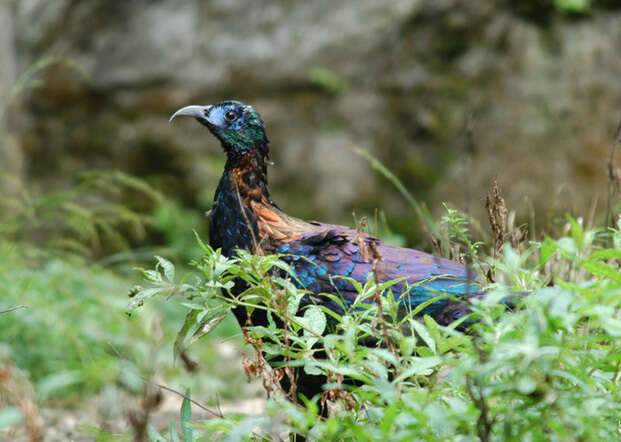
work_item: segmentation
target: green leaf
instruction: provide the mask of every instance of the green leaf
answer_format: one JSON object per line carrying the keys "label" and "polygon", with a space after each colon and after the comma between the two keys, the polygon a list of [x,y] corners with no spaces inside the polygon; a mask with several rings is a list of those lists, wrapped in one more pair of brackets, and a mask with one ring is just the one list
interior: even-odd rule
{"label": "green leaf", "polygon": [[[225,304],[220,304],[210,308],[206,306],[203,310],[197,309],[192,309],[187,313],[182,326],[176,336],[173,347],[175,359],[190,345],[202,337],[208,334],[225,318],[228,313],[229,309]],[[186,340],[191,333],[191,340],[186,344]]]}
{"label": "green leaf", "polygon": [[392,353],[385,349],[377,348],[373,349],[370,349],[370,353],[375,355],[384,361],[388,362],[394,366],[398,366],[399,365],[399,361],[396,356]]}
{"label": "green leaf", "polygon": [[610,316],[607,316],[602,318],[601,317],[602,325],[608,334],[614,337],[621,337],[621,318],[618,319]]}
{"label": "green leaf", "polygon": [[536,380],[529,376],[524,376],[519,379],[517,383],[516,388],[521,394],[528,395],[532,393],[536,390],[537,384]]}
{"label": "green leaf", "polygon": [[304,372],[309,375],[322,375],[324,374],[322,370],[315,365],[311,363],[312,364],[306,363],[308,364],[304,364]]}
{"label": "green leaf", "polygon": [[599,250],[592,252],[589,258],[590,259],[600,259],[604,260],[611,259],[621,259],[621,250],[611,249],[601,249],[603,250]]}
{"label": "green leaf", "polygon": [[157,266],[161,267],[164,273],[166,280],[170,282],[174,282],[175,272],[175,268],[173,264],[169,261],[162,257],[156,255],[155,257],[157,261]]}
{"label": "green leaf", "polygon": [[154,270],[144,270],[140,269],[143,275],[148,281],[156,283],[161,282],[163,282],[161,275],[158,271]]}
{"label": "green leaf", "polygon": [[399,341],[399,347],[402,355],[405,356],[411,356],[416,346],[416,338],[411,336],[403,336]]}
{"label": "green leaf", "polygon": [[208,245],[204,243],[200,237],[200,236],[196,230],[193,230],[194,235],[197,242],[202,250],[208,255],[210,255],[214,253],[213,249]]}
{"label": "green leaf", "polygon": [[223,308],[220,308],[216,311],[210,311],[209,314],[202,318],[199,323],[188,344],[191,345],[199,339],[208,334],[215,329],[217,325],[221,323],[226,317],[229,311],[230,311],[228,307],[224,306]]}
{"label": "green leaf", "polygon": [[541,245],[540,250],[540,265],[543,266],[547,262],[557,249],[557,245],[553,240],[548,237],[546,237]]}
{"label": "green leaf", "polygon": [[192,309],[187,313],[185,317],[184,322],[181,328],[177,333],[174,343],[173,348],[173,354],[175,361],[179,356],[184,350],[184,343],[189,331],[195,324],[200,311],[196,309]]}
{"label": "green leaf", "polygon": [[83,381],[83,376],[81,372],[76,370],[72,371],[67,370],[52,374],[40,380],[37,384],[37,390],[39,398],[42,402],[55,393]]}
{"label": "green leaf", "polygon": [[328,68],[322,67],[312,67],[308,74],[309,80],[313,85],[331,94],[335,95],[343,92],[345,85],[344,79],[336,72]]}
{"label": "green leaf", "polygon": [[556,8],[562,11],[570,12],[575,13],[584,13],[588,11],[591,7],[591,0],[555,0],[554,3]]}
{"label": "green leaf", "polygon": [[436,354],[436,346],[434,341],[426,326],[420,322],[416,320],[412,320],[411,323],[417,334],[422,339],[432,352],[434,354]]}
{"label": "green leaf", "polygon": [[430,316],[426,314],[422,317],[428,330],[433,339],[436,340],[439,338],[438,326],[434,319]]}
{"label": "green leaf", "polygon": [[18,422],[22,419],[22,412],[18,408],[14,407],[6,407],[0,410],[0,429],[8,427]]}
{"label": "green leaf", "polygon": [[603,262],[597,261],[584,261],[581,266],[595,276],[600,277],[608,278],[617,282],[621,284],[621,271],[617,268],[615,268]]}
{"label": "green leaf", "polygon": [[580,248],[582,248],[584,244],[584,229],[581,224],[576,221],[573,217],[569,217],[571,237],[574,239],[576,245]]}
{"label": "green leaf", "polygon": [[357,304],[361,294],[363,293],[363,286],[356,280],[350,277],[337,275],[330,275],[330,280],[332,285],[336,287],[335,280],[340,279],[347,282],[351,283],[355,290],[359,295],[356,298],[354,302],[354,306]]}
{"label": "green leaf", "polygon": [[407,379],[412,376],[419,375],[428,375],[432,373],[432,368],[438,366],[442,362],[442,358],[437,356],[433,356],[431,357],[414,357],[406,370],[399,376],[392,381],[395,383],[399,383]]}
{"label": "green leaf", "polygon": [[191,442],[193,439],[193,431],[191,423],[191,403],[189,399],[190,395],[190,391],[188,390],[182,404],[180,412],[180,424],[183,438],[185,442]]}
{"label": "green leaf", "polygon": [[446,294],[441,294],[439,295],[434,297],[417,305],[411,313],[412,317],[417,315],[426,308],[432,304],[440,300],[448,298]]}
{"label": "green leaf", "polygon": [[325,315],[318,306],[312,305],[305,310],[304,317],[298,320],[305,326],[304,335],[307,336],[313,336],[313,334],[320,335],[324,332],[326,325],[326,319]]}
{"label": "green leaf", "polygon": [[151,442],[167,442],[167,440],[150,424],[148,424],[147,427],[147,434]]}
{"label": "green leaf", "polygon": [[560,251],[564,252],[564,257],[573,257],[577,252],[578,248],[574,239],[569,237],[563,237],[556,241],[557,246]]}
{"label": "green leaf", "polygon": [[293,316],[297,313],[299,308],[299,304],[304,294],[303,292],[297,292],[299,293],[292,294],[288,296],[287,301],[287,313],[292,316]]}
{"label": "green leaf", "polygon": [[168,292],[168,289],[164,287],[154,287],[140,290],[136,295],[132,297],[125,310],[128,314],[132,312],[137,308],[143,305],[144,300],[152,297],[158,294]]}
{"label": "green leaf", "polygon": [[392,426],[395,419],[401,411],[400,404],[393,404],[384,410],[384,414],[380,426],[384,438],[390,438],[392,435]]}
{"label": "green leaf", "polygon": [[510,271],[514,273],[518,273],[521,267],[521,261],[520,256],[513,248],[509,243],[506,243],[503,248],[503,262]]}
{"label": "green leaf", "polygon": [[169,426],[169,430],[170,442],[181,442],[178,436],[174,420],[173,422],[171,422]]}
{"label": "green leaf", "polygon": [[378,284],[378,288],[382,293],[387,289],[408,279],[404,277],[400,277],[393,280],[391,280]]}

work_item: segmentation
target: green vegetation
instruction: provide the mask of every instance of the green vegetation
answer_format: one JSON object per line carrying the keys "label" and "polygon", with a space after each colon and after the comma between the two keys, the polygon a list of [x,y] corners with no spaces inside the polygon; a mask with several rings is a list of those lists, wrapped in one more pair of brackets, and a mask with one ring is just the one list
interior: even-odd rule
{"label": "green vegetation", "polygon": [[576,13],[584,13],[589,11],[592,6],[590,0],[555,0],[554,4],[557,9],[561,11]]}
{"label": "green vegetation", "polygon": [[[534,77],[563,73],[543,62],[578,53],[599,61],[613,46],[594,30],[614,22],[620,0],[531,0],[478,8],[450,8],[446,15],[436,5],[400,9],[410,17],[385,17],[385,31],[364,34],[378,44],[335,70],[329,60],[343,59],[343,52],[326,51],[327,58],[310,57],[302,72],[282,71],[273,78],[249,75],[260,63],[222,68],[225,84],[216,92],[202,81],[179,82],[179,65],[144,81],[95,84],[77,60],[46,55],[51,52],[99,54],[87,36],[97,36],[126,9],[82,10],[85,20],[71,19],[74,4],[41,15],[36,33],[17,21],[8,30],[7,65],[4,80],[11,81],[14,60],[18,76],[0,100],[0,162],[18,176],[0,173],[0,440],[33,438],[57,428],[63,416],[79,422],[64,439],[183,441],[204,440],[270,440],[297,433],[313,440],[621,440],[621,219],[615,229],[597,228],[619,213],[619,178],[610,155],[607,214],[598,214],[603,199],[585,219],[544,213],[545,224],[527,235],[496,199],[489,206],[493,237],[472,218],[447,205],[445,216],[437,217],[407,190],[427,198],[454,163],[460,115],[480,108],[498,117],[483,119],[475,139],[487,130],[513,149],[549,142],[571,156],[580,156],[546,132],[592,131],[579,138],[590,152],[601,143],[596,124],[576,125],[585,108],[610,108],[607,77],[614,78],[614,62],[602,67],[602,76],[592,83],[582,75],[559,76],[562,108],[527,114],[552,96],[526,90]],[[271,277],[272,268],[289,269],[275,256],[226,258],[195,238],[207,238],[202,211],[208,208],[225,159],[219,154],[210,158],[178,133],[162,129],[170,108],[184,97],[213,98],[217,94],[246,95],[257,102],[278,99],[284,111],[273,113],[273,124],[300,104],[324,132],[347,126],[364,135],[353,122],[377,104],[386,120],[374,120],[369,140],[393,158],[393,172],[364,150],[355,150],[407,200],[414,212],[390,219],[381,212],[367,223],[388,242],[407,245],[407,238],[435,254],[471,263],[495,294],[473,305],[474,335],[438,325],[429,317],[398,316],[396,303],[389,295],[381,313],[364,303],[341,316],[312,305],[297,311],[302,294],[288,279]],[[331,379],[324,396],[293,403],[274,381],[291,367]],[[288,324],[287,333],[275,325],[249,328],[244,336],[228,310],[239,304],[267,310]],[[271,395],[265,413],[245,413],[240,403],[257,395],[262,381]],[[282,190],[299,214],[314,210],[306,198],[295,198],[304,181]],[[495,302],[513,290],[533,291],[511,313]],[[494,126],[512,106],[525,115],[512,131]],[[379,186],[371,197],[355,204],[396,208]],[[158,419],[163,395],[178,399],[174,418]],[[508,82],[526,89],[495,105],[498,88]],[[246,279],[251,287],[236,299],[226,295],[233,278]],[[372,276],[360,289],[360,299],[390,288],[390,283],[377,287]],[[563,162],[578,174],[601,173],[581,161]],[[124,67],[88,57],[89,64],[126,75]],[[261,345],[269,360],[282,356],[285,362],[275,370],[252,348]],[[330,418],[320,418],[316,400],[330,404]],[[577,30],[586,44],[560,43]],[[592,20],[593,28],[564,27],[567,22]],[[87,167],[121,168],[143,175],[139,178],[116,170],[91,170]],[[511,136],[523,128],[532,133],[515,144]],[[303,137],[311,133],[293,127],[283,135]],[[361,345],[370,335],[381,336],[373,346]],[[523,76],[508,75],[507,66],[518,66]],[[597,196],[587,184],[575,194]],[[135,268],[148,267],[156,255],[155,269],[137,272]],[[265,40],[242,33],[250,44]],[[374,137],[381,125],[387,124],[387,134]],[[422,156],[427,145],[439,155]],[[28,17],[27,8],[7,7]],[[397,176],[411,175],[406,187]],[[353,69],[357,59],[369,69]],[[327,349],[328,359],[314,357]],[[257,381],[248,388],[245,375]],[[403,152],[419,142],[423,148]],[[499,12],[501,21],[488,19]]]}
{"label": "green vegetation", "polygon": [[[279,390],[273,379],[285,375],[287,367],[300,367],[308,373],[326,375],[331,381],[320,400],[331,403],[331,417],[322,420],[315,403],[293,404],[283,398],[293,392],[283,392],[270,401],[266,416],[229,415],[194,423],[193,440],[229,440],[270,439],[289,432],[321,440],[526,440],[611,440],[619,436],[619,413],[621,406],[621,231],[586,229],[574,219],[567,220],[567,235],[556,239],[547,237],[541,242],[519,242],[515,248],[507,243],[498,259],[481,256],[484,268],[495,275],[496,282],[488,286],[495,294],[473,304],[474,335],[467,335],[455,330],[455,324],[442,328],[429,317],[413,318],[424,306],[402,318],[397,313],[397,303],[388,295],[382,320],[376,305],[358,304],[341,315],[313,304],[297,311],[303,293],[294,288],[290,280],[269,275],[274,267],[287,270],[287,266],[275,256],[260,257],[244,253],[232,260],[202,244],[204,255],[195,265],[202,277],[195,283],[174,284],[174,265],[160,258],[156,269],[142,272],[151,285],[135,294],[130,309],[156,295],[172,296],[188,308],[185,324],[179,332],[177,350],[211,330],[230,306],[242,305],[265,310],[282,319],[288,326],[248,327],[247,342],[267,353],[269,359],[283,356],[282,371],[272,372],[259,354],[249,370],[262,376],[269,391]],[[464,216],[450,210],[441,225],[464,243]],[[509,290],[533,290],[512,313],[497,303]],[[377,287],[371,274],[366,284],[358,287],[360,300],[390,289],[390,282]],[[249,288],[236,298],[226,293],[235,277],[247,281]],[[152,440],[178,440],[174,432],[152,433]],[[382,335],[375,346],[359,345],[360,341]],[[328,359],[314,359],[318,351],[326,351]],[[483,245],[470,243],[465,250],[479,250]]]}
{"label": "green vegetation", "polygon": [[308,82],[319,90],[328,94],[336,95],[342,93],[346,87],[344,79],[335,72],[324,67],[313,67],[308,73]]}
{"label": "green vegetation", "polygon": [[[224,257],[190,233],[201,218],[166,199],[143,182],[121,174],[86,173],[71,191],[7,198],[0,227],[5,237],[0,243],[0,374],[4,381],[0,390],[0,431],[25,425],[31,435],[36,433],[36,407],[75,408],[94,397],[112,410],[123,397],[130,404],[103,421],[94,420],[79,431],[102,440],[129,440],[145,436],[151,440],[263,440],[295,433],[319,440],[409,440],[482,439],[608,440],[619,436],[619,411],[621,407],[621,219],[614,230],[587,228],[577,219],[567,218],[556,236],[528,242],[523,229],[513,226],[496,188],[488,201],[494,236],[490,237],[466,215],[448,206],[445,215],[437,222],[379,162],[373,167],[394,182],[424,221],[425,231],[437,254],[473,263],[480,275],[488,275],[488,288],[496,293],[473,305],[474,335],[465,335],[453,326],[441,327],[428,317],[414,318],[424,305],[402,318],[390,294],[380,316],[376,307],[360,303],[341,316],[316,305],[297,309],[304,293],[294,288],[290,278],[274,277],[271,269],[290,270],[277,256],[257,257],[244,252],[234,259]],[[273,370],[259,352],[222,370],[221,361],[213,357],[224,337],[239,347],[243,340],[229,311],[235,305],[264,309],[287,323],[287,331],[273,323],[267,327],[247,327],[245,342],[285,361]],[[292,391],[282,391],[276,381],[291,368],[328,376],[330,382],[323,396],[291,404]],[[243,372],[259,377],[270,393],[266,413],[258,416],[232,411],[220,414],[218,404],[243,400],[249,394],[243,382]],[[159,383],[181,392],[192,391],[193,403],[186,393],[177,422],[155,423],[152,418],[160,392]],[[532,290],[512,313],[496,302],[511,291]],[[371,274],[366,284],[358,287],[362,299],[390,289],[390,282],[377,286]],[[227,294],[235,277],[248,281],[249,289],[236,298]],[[122,205],[125,191],[145,194],[142,206]],[[154,270],[142,270],[143,283],[133,269],[158,254]],[[143,237],[158,238],[166,246],[133,247]],[[329,403],[331,416],[321,419],[317,403]],[[192,410],[204,412],[215,414],[208,419],[192,417]],[[368,224],[382,228],[385,218]],[[313,357],[324,350],[328,359]],[[368,347],[369,337],[381,337]]]}
{"label": "green vegetation", "polygon": [[[140,315],[128,316],[126,310],[128,290],[140,279],[134,268],[141,260],[150,260],[154,253],[162,253],[180,265],[201,253],[190,231],[199,224],[197,216],[172,203],[141,180],[119,173],[90,172],[83,175],[70,190],[45,192],[25,191],[3,197],[0,224],[0,380],[0,439],[13,433],[2,433],[6,427],[23,428],[25,423],[31,435],[41,431],[37,408],[74,410],[65,413],[92,416],[88,427],[111,426],[115,429],[126,428],[126,413],[141,408],[140,399],[152,389],[153,382],[173,385],[175,389],[191,388],[198,396],[228,401],[239,396],[243,385],[242,367],[235,367],[218,377],[206,381],[202,373],[213,372],[218,363],[211,355],[218,352],[219,341],[207,341],[191,356],[197,360],[174,361],[171,343],[185,313],[183,307],[163,300],[141,309]],[[234,336],[239,330],[233,319],[228,317],[215,336]],[[124,202],[128,194],[141,195],[142,207]],[[93,430],[82,428],[81,435],[92,434]],[[151,247],[140,247],[148,237]],[[179,227],[187,232],[187,239],[180,234]],[[163,238],[161,247],[157,245],[157,238]],[[185,367],[192,365],[193,374]],[[123,399],[123,408],[117,405]]]}

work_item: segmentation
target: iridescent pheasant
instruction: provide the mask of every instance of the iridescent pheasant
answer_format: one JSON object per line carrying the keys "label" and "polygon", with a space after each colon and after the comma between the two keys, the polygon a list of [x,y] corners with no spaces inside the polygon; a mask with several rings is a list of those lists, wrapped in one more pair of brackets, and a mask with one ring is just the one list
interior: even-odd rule
{"label": "iridescent pheasant", "polygon": [[[315,294],[333,293],[340,297],[346,305],[354,302],[357,292],[349,280],[333,276],[345,276],[363,283],[372,270],[383,281],[404,278],[392,290],[403,309],[412,308],[441,294],[449,295],[430,304],[421,313],[432,315],[438,323],[446,325],[468,313],[467,304],[456,299],[482,295],[472,281],[473,276],[465,265],[418,251],[384,244],[380,239],[347,227],[302,220],[285,214],[270,198],[267,179],[268,141],[262,119],[252,107],[237,101],[226,101],[213,105],[184,107],[173,114],[172,119],[178,116],[191,116],[206,127],[220,142],[227,156],[225,169],[216,191],[210,218],[209,240],[214,249],[221,248],[225,256],[233,256],[238,248],[254,252],[258,248],[265,254],[280,253],[295,271],[297,284]],[[312,302],[322,303],[333,310],[341,307],[324,296],[312,296]],[[245,311],[238,309],[235,313],[241,325],[245,324],[247,317]],[[254,323],[262,318],[253,318]]]}

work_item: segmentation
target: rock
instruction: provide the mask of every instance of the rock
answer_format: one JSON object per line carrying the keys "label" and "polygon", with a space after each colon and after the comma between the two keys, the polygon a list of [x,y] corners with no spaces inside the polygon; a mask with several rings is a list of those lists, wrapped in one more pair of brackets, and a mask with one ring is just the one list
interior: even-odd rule
{"label": "rock", "polygon": [[[33,180],[55,183],[86,167],[117,168],[144,176],[166,176],[178,199],[193,207],[208,199],[219,176],[222,158],[215,142],[202,127],[187,121],[171,127],[166,118],[181,105],[208,103],[234,97],[255,105],[266,121],[276,167],[271,170],[272,191],[285,209],[299,216],[351,223],[351,210],[370,211],[375,207],[388,209],[396,222],[414,216],[396,190],[351,151],[353,146],[366,147],[398,175],[413,193],[438,210],[444,200],[465,208],[464,182],[468,183],[475,216],[483,217],[483,198],[493,178],[498,178],[509,206],[528,219],[531,204],[543,218],[549,209],[586,211],[596,196],[604,197],[606,162],[621,108],[621,13],[616,10],[598,11],[578,20],[566,20],[550,11],[546,23],[530,21],[531,14],[496,1],[477,2],[397,0],[383,2],[364,0],[299,2],[189,1],[68,1],[23,0],[0,5],[0,22],[12,17],[0,39],[0,93],[6,94],[7,84],[44,57],[57,56],[29,81],[11,110],[10,128],[24,156],[25,172]],[[471,112],[475,119],[473,158],[469,170],[461,168],[465,123]]]}

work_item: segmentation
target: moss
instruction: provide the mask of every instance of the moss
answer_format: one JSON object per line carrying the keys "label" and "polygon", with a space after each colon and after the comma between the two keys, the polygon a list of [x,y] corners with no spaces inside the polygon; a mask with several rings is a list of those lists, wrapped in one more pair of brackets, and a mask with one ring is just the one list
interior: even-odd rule
{"label": "moss", "polygon": [[342,93],[345,89],[346,86],[345,81],[339,74],[329,68],[321,67],[313,67],[308,73],[308,77],[309,83],[320,91],[330,94],[335,95]]}

